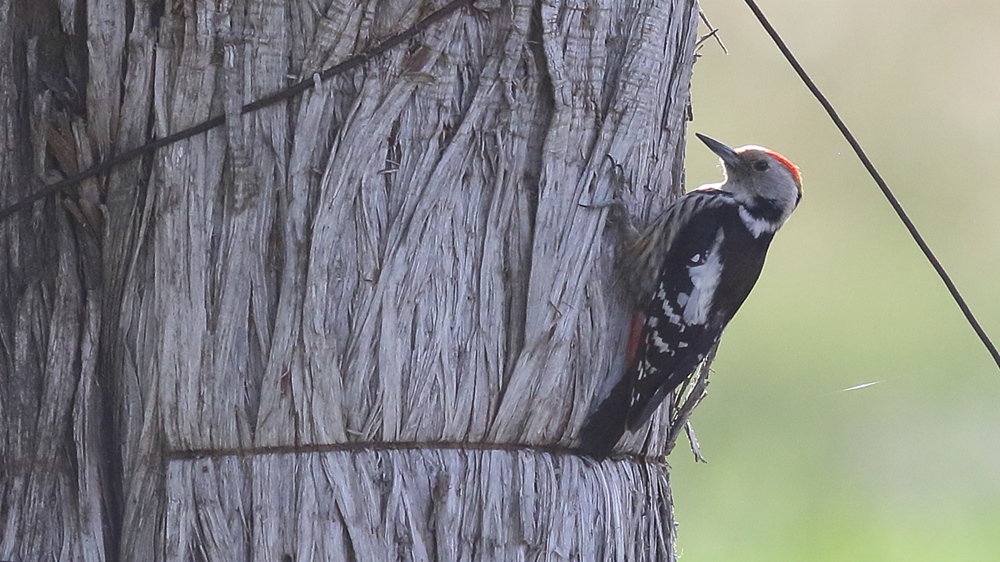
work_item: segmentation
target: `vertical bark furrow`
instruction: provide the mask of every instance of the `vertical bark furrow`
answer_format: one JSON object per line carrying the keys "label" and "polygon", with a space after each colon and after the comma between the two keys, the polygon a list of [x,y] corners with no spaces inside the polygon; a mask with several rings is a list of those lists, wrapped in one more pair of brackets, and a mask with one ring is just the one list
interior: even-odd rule
{"label": "vertical bark furrow", "polygon": [[[88,0],[86,9],[68,0],[18,1],[26,32],[0,21],[0,82],[0,123],[8,140],[30,138],[33,146],[0,154],[1,200],[8,203],[34,188],[18,183],[35,171],[48,179],[223,113],[225,126],[169,146],[0,224],[0,391],[0,559],[72,558],[138,560],[522,560],[526,559],[661,560],[672,558],[673,528],[667,466],[634,460],[597,463],[566,454],[597,390],[618,376],[628,313],[613,283],[613,239],[603,234],[606,211],[598,206],[622,188],[629,204],[654,212],[678,194],[697,10],[693,0],[605,2],[567,0],[475,2],[397,48],[282,104],[241,116],[240,107],[400,33],[444,1]],[[20,69],[18,52],[50,53],[41,28],[83,37],[90,68],[79,114],[52,72],[66,66],[39,59]],[[664,453],[662,419],[629,444],[634,451]],[[617,187],[611,165],[621,165],[627,184]],[[39,86],[17,99],[29,77]]]}

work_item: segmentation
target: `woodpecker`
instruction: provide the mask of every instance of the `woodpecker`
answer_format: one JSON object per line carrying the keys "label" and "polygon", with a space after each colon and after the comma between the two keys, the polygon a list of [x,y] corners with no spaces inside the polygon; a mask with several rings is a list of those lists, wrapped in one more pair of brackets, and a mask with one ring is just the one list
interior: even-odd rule
{"label": "woodpecker", "polygon": [[629,227],[618,268],[629,293],[636,298],[625,374],[587,419],[580,432],[580,450],[599,459],[609,454],[626,430],[635,431],[646,423],[667,395],[685,381],[704,360],[757,281],[772,237],[798,205],[802,193],[800,169],[779,153],[753,145],[735,149],[697,132],[696,136],[721,158],[725,181],[693,189],[667,207],[641,234]]}

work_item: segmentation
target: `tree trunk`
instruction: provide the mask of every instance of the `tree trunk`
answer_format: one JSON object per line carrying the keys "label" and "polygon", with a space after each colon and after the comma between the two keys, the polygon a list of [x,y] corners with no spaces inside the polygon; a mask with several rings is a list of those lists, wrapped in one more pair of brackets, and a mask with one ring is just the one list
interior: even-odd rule
{"label": "tree trunk", "polygon": [[118,153],[225,113],[226,125],[173,144],[41,203],[0,223],[0,302],[0,560],[672,560],[674,531],[667,465],[673,413],[663,407],[648,430],[622,445],[633,456],[597,463],[573,454],[575,436],[594,399],[621,373],[628,309],[614,282],[615,236],[603,234],[607,210],[589,204],[609,201],[622,177],[634,213],[647,216],[681,192],[685,124],[697,19],[696,1],[484,1],[457,11],[408,42],[287,102],[241,116],[239,108],[402,32],[445,2],[406,0],[177,0],[0,0],[0,121],[8,146],[0,155],[0,204],[6,206],[52,182]]}

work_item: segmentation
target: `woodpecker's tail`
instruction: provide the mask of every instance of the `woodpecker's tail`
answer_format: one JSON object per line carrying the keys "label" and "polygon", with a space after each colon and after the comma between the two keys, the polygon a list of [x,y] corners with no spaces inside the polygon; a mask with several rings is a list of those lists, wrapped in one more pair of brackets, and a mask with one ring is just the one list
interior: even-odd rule
{"label": "woodpecker's tail", "polygon": [[608,456],[625,431],[631,388],[627,376],[615,385],[611,392],[590,415],[585,422],[579,434],[579,449],[584,453],[598,459]]}

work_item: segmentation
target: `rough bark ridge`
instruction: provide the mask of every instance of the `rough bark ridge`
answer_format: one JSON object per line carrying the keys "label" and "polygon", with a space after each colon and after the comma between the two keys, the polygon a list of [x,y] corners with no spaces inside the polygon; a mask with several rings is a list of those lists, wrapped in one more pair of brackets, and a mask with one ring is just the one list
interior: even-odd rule
{"label": "rough bark ridge", "polygon": [[[450,17],[406,45],[285,104],[240,117],[238,108],[406,29],[442,2],[306,0],[89,0],[14,1],[14,16],[0,21],[0,124],[11,149],[0,153],[4,205],[33,190],[22,178],[68,174],[95,161],[225,112],[228,125],[171,146],[1,224],[0,331],[0,559],[147,560],[522,560],[526,559],[659,560],[673,558],[673,523],[666,465],[631,461],[592,462],[539,448],[570,447],[595,395],[618,371],[627,317],[611,280],[612,240],[603,234],[606,211],[581,205],[610,199],[616,161],[648,214],[680,192],[686,111],[698,13],[694,0],[570,0],[481,2]],[[667,452],[662,428],[630,441],[628,450],[656,456]],[[52,60],[46,32],[63,37]]]}

